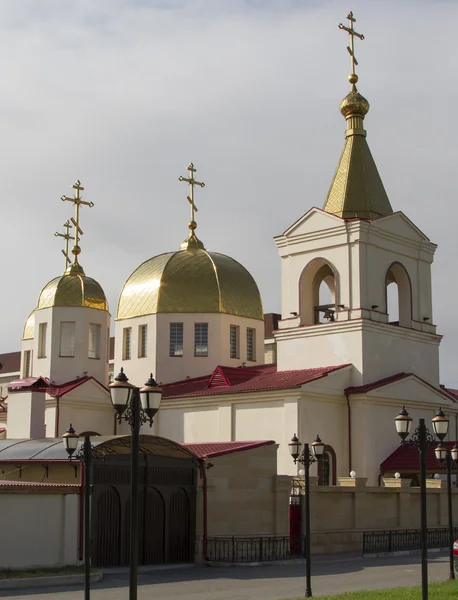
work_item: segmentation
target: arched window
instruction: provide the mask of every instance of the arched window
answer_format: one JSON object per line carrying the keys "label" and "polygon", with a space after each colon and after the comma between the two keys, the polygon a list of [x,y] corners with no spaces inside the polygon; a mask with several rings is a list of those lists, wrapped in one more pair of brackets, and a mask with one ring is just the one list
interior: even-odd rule
{"label": "arched window", "polygon": [[300,309],[301,323],[304,325],[311,325],[323,322],[334,321],[334,315],[336,307],[338,303],[338,289],[337,272],[331,264],[323,259],[319,258],[310,262],[302,272],[299,284]]}
{"label": "arched window", "polygon": [[319,459],[318,464],[318,485],[325,486],[336,485],[336,454],[334,450],[331,446],[326,445],[324,451],[323,456]]}
{"label": "arched window", "polygon": [[388,323],[405,327],[411,327],[412,315],[412,303],[411,284],[409,276],[404,266],[395,261],[389,268],[386,274],[385,284],[386,288],[386,310],[388,318]]}

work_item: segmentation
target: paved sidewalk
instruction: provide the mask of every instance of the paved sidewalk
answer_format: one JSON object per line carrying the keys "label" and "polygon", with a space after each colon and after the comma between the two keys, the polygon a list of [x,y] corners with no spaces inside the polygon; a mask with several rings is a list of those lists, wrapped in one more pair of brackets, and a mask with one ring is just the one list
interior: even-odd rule
{"label": "paved sidewalk", "polygon": [[[199,566],[192,568],[142,572],[139,577],[139,600],[163,599],[172,600],[277,600],[281,598],[303,597],[305,585],[304,564],[249,567],[211,567]],[[312,568],[313,577],[312,584],[314,597],[346,591],[420,585],[420,556],[364,559],[360,557],[340,555],[315,558]],[[106,572],[102,581],[93,585],[91,599],[96,600],[125,600],[128,595],[128,574]],[[7,597],[11,600],[82,600],[82,589],[81,585],[77,588],[55,588],[35,590],[30,589],[0,593],[0,597]],[[435,555],[430,558],[429,571],[431,581],[448,579],[448,564],[446,555]]]}

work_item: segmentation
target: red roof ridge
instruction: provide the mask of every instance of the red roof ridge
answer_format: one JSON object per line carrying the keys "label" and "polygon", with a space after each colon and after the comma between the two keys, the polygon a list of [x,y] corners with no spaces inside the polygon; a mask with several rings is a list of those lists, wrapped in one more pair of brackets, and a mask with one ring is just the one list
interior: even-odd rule
{"label": "red roof ridge", "polygon": [[396,374],[386,377],[371,383],[360,386],[352,386],[345,389],[345,394],[352,394],[365,393],[392,383],[411,377],[416,379],[435,391],[455,403],[457,400],[452,393],[448,392],[442,387],[436,387],[424,379],[412,372],[401,372]]}
{"label": "red roof ridge", "polygon": [[257,448],[270,445],[276,444],[275,440],[259,440],[255,441],[240,441],[218,442],[207,442],[185,443],[180,444],[195,454],[199,459],[212,458],[229,454]]}
{"label": "red roof ridge", "polygon": [[47,393],[54,397],[59,397],[64,395],[75,389],[85,383],[92,380],[108,392],[108,388],[105,386],[93,376],[85,376],[77,378],[61,384],[56,384],[52,383],[47,379],[41,376],[37,377],[29,377],[13,381],[8,384],[8,389],[10,392],[19,391],[26,389],[32,389],[36,391]]}

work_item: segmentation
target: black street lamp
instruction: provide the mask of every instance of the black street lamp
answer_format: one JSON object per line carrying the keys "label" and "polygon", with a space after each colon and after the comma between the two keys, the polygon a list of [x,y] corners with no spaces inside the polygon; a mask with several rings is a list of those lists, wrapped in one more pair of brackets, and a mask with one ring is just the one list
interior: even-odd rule
{"label": "black street lamp", "polygon": [[[395,420],[396,431],[401,438],[401,443],[409,443],[418,448],[420,456],[420,526],[421,560],[422,600],[428,600],[428,573],[427,550],[427,504],[426,481],[426,452],[428,447],[436,444],[434,438],[426,427],[424,419],[419,419],[419,425],[413,433],[410,440],[406,440],[410,431],[412,419],[404,407]],[[448,432],[449,420],[440,409],[432,420],[433,431],[442,443]],[[451,546],[453,553],[453,541],[452,539]]]}
{"label": "black street lamp", "polygon": [[[84,469],[83,473],[84,497],[84,600],[90,600],[90,570],[91,566],[90,547],[90,525],[91,521],[90,516],[91,474],[91,466],[94,459],[104,454],[99,452],[91,445],[89,436],[85,436],[83,443],[75,457],[83,463]],[[78,445],[79,437],[75,432],[71,424],[63,436],[63,444],[71,460]]]}
{"label": "black street lamp", "polygon": [[455,468],[458,460],[458,448],[456,443],[450,451],[440,442],[438,446],[435,449],[435,454],[436,458],[442,466],[445,462],[447,470],[447,489],[448,511],[448,523],[449,545],[449,579],[455,579],[453,546],[454,544],[453,523],[452,500],[451,470],[453,461]]}
{"label": "black street lamp", "polygon": [[295,463],[300,462],[304,467],[305,493],[305,547],[306,569],[306,584],[305,597],[312,597],[311,580],[311,555],[310,532],[310,465],[320,459],[324,452],[325,445],[318,436],[312,444],[310,450],[309,444],[305,443],[302,453],[299,452],[302,445],[295,433],[289,444],[289,451]]}
{"label": "black street lamp", "polygon": [[130,528],[130,565],[129,588],[129,600],[137,600],[138,560],[138,547],[139,543],[138,522],[139,463],[140,429],[141,425],[148,422],[152,428],[153,419],[159,408],[162,396],[162,392],[151,374],[149,379],[141,389],[129,383],[122,367],[119,374],[109,386],[112,404],[117,414],[118,423],[124,420],[131,426],[131,485]]}

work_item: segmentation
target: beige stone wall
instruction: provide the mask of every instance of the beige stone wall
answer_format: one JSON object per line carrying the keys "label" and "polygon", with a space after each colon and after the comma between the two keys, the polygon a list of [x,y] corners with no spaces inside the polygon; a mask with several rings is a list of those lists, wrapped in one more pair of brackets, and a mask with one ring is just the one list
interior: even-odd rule
{"label": "beige stone wall", "polygon": [[[214,466],[207,470],[207,490],[208,507],[207,518],[208,536],[218,536],[260,534],[276,534],[281,535],[289,533],[289,498],[291,477],[285,476],[276,476],[277,444],[230,454],[210,459]],[[201,506],[198,506],[198,524],[200,518]],[[202,494],[198,493],[198,499],[202,500]]]}
{"label": "beige stone wall", "polygon": [[2,531],[2,543],[0,547],[0,563],[3,569],[13,569],[75,565],[79,563],[78,552],[79,531],[78,526],[78,494],[64,494],[45,488],[47,492],[43,493],[29,489],[25,493],[21,491],[0,490],[0,501],[2,509],[0,513],[0,531]]}
{"label": "beige stone wall", "polygon": [[[312,550],[317,553],[331,553],[356,550],[362,550],[362,531],[397,529],[418,529],[420,525],[420,488],[396,488],[320,487],[311,487],[310,502],[312,538]],[[427,510],[428,528],[447,528],[447,489],[427,489]],[[453,490],[453,509],[455,517],[454,525],[458,525],[458,490]]]}

